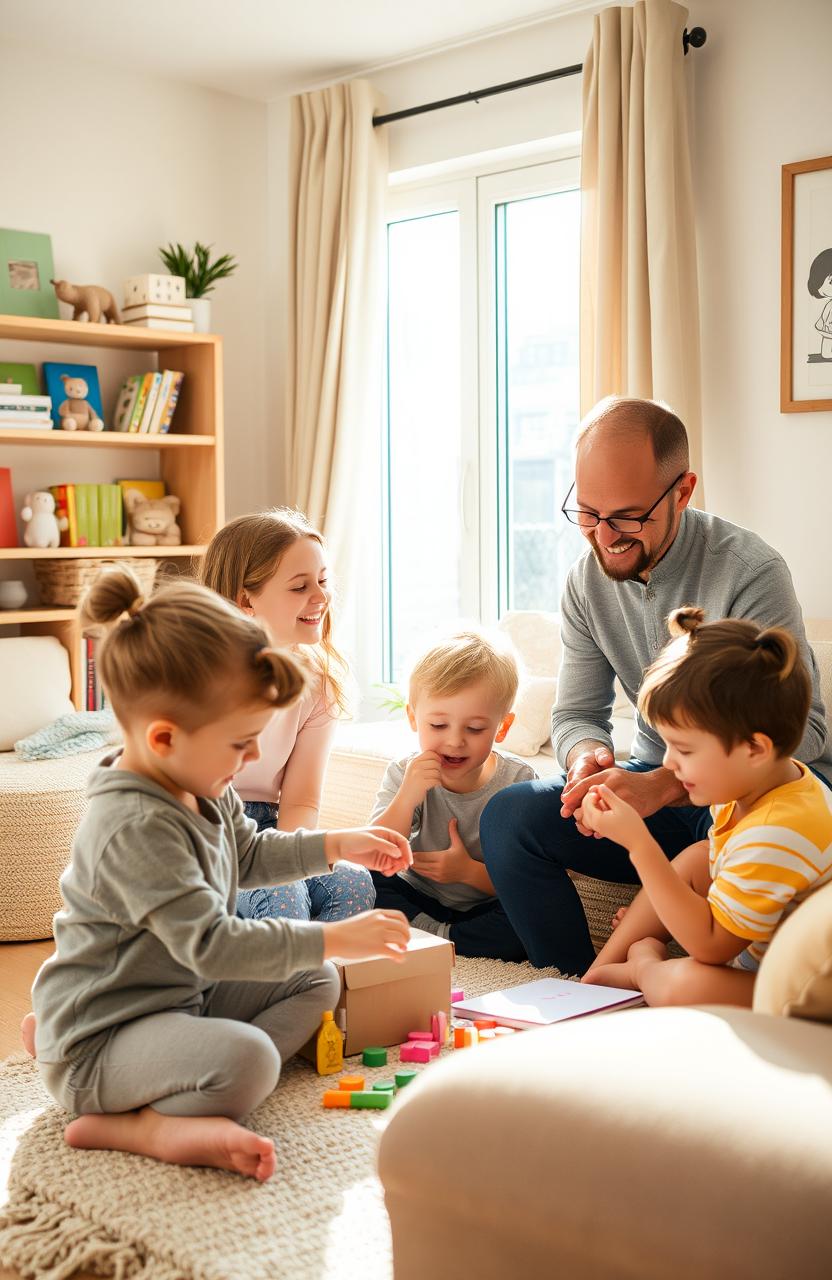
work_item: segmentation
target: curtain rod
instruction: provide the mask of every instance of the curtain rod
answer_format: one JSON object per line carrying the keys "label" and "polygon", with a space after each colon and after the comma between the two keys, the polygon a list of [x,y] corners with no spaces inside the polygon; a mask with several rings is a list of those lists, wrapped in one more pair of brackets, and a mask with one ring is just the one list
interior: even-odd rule
{"label": "curtain rod", "polygon": [[[374,127],[392,123],[399,120],[469,102],[477,102],[481,99],[541,83],[580,74],[583,69],[583,64],[576,64],[566,67],[459,95],[441,100],[386,114],[374,116],[373,121]],[[706,40],[706,31],[700,27],[695,27],[689,33],[686,28],[683,34],[683,49],[686,56],[689,47],[698,48],[703,46]]]}

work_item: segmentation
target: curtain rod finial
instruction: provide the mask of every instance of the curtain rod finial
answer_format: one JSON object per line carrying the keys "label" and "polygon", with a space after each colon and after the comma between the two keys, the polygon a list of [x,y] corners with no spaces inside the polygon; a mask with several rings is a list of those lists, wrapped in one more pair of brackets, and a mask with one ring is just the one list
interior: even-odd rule
{"label": "curtain rod finial", "polygon": [[707,37],[706,31],[701,27],[693,27],[689,33],[686,28],[683,34],[683,42],[684,54],[687,55],[690,46],[696,49],[700,48],[705,44]]}

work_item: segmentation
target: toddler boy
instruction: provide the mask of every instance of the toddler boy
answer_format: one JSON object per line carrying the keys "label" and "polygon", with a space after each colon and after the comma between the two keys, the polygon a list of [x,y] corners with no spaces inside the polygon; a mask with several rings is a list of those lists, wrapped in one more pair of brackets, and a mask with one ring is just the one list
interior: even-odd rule
{"label": "toddler boy", "polygon": [[452,940],[459,955],[522,961],[527,955],[497,898],[483,861],[479,832],[480,815],[491,797],[503,787],[538,776],[528,763],[492,748],[506,736],[514,718],[511,710],[519,684],[516,661],[477,633],[465,631],[433,647],[419,659],[410,674],[407,717],[418,738],[420,751],[388,766],[373,811],[371,822],[392,828],[411,840],[414,867],[390,878],[373,874],[377,907],[399,909],[417,927]]}

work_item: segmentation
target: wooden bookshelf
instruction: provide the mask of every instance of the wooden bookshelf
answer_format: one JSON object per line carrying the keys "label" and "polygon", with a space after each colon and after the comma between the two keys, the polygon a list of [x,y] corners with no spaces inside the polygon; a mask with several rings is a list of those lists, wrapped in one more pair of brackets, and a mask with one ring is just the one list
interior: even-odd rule
{"label": "wooden bookshelf", "polygon": [[[147,357],[158,357],[158,365],[183,371],[185,375],[174,420],[175,431],[164,435],[128,434],[110,431],[96,433],[0,428],[0,463],[13,469],[15,448],[52,450],[119,450],[118,469],[123,469],[125,450],[154,451],[158,457],[158,476],[182,502],[179,520],[183,538],[182,546],[33,549],[25,547],[0,549],[0,563],[52,559],[155,557],[182,566],[183,560],[199,557],[224,519],[224,494],[222,394],[222,339],[216,335],[187,334],[127,326],[0,315],[0,359],[8,361],[55,359],[53,349],[39,357],[30,347],[21,355],[15,344],[54,344],[95,349],[98,360],[106,361],[106,351],[136,352],[136,372],[145,372],[150,366]],[[52,634],[69,649],[73,679],[72,697],[81,706],[78,640],[74,609],[34,605],[18,610],[0,611],[0,635],[13,626],[23,634]]]}

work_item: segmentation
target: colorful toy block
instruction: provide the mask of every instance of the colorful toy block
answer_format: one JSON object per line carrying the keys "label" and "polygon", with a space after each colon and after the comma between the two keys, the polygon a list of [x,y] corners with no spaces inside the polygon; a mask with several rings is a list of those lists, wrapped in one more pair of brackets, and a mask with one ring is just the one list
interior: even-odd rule
{"label": "colorful toy block", "polygon": [[461,989],[455,989],[451,991],[450,999],[452,1004],[460,1002],[464,999],[464,991]]}
{"label": "colorful toy block", "polygon": [[365,1076],[357,1075],[348,1075],[341,1078],[338,1083],[339,1089],[347,1091],[360,1091],[365,1089]]}
{"label": "colorful toy block", "polygon": [[474,1026],[479,1030],[494,1030],[497,1026],[497,1022],[493,1019],[483,1018],[485,1019],[474,1019]]}
{"label": "colorful toy block", "polygon": [[448,1022],[447,1015],[441,1010],[431,1016],[431,1025],[432,1039],[441,1046],[445,1045],[448,1035]]}
{"label": "colorful toy block", "polygon": [[495,1037],[500,1038],[515,1034],[515,1028],[504,1026],[497,1026],[494,1030]]}
{"label": "colorful toy block", "polygon": [[363,1065],[374,1067],[383,1066],[387,1065],[388,1059],[387,1049],[380,1047],[368,1047],[363,1050],[362,1059]]}
{"label": "colorful toy block", "polygon": [[475,1026],[461,1026],[454,1029],[454,1048],[458,1049],[475,1045],[479,1042],[480,1033]]}
{"label": "colorful toy block", "polygon": [[350,1092],[332,1089],[325,1092],[323,1096],[322,1105],[326,1108],[348,1108],[350,1105]]}
{"label": "colorful toy block", "polygon": [[491,1028],[476,1028],[478,1035],[478,1043],[484,1043],[491,1042],[496,1040],[495,1030]]}
{"label": "colorful toy block", "polygon": [[413,1030],[408,1033],[408,1041],[431,1041],[436,1039],[436,1038],[431,1031]]}
{"label": "colorful toy block", "polygon": [[386,1092],[395,1093],[397,1085],[394,1081],[381,1080],[383,1081],[374,1081],[372,1087],[373,1091]]}
{"label": "colorful toy block", "polygon": [[399,1058],[401,1062],[413,1062],[426,1063],[439,1054],[440,1046],[437,1042],[409,1041],[400,1046]]}
{"label": "colorful toy block", "polygon": [[403,1088],[414,1080],[419,1073],[411,1068],[395,1072],[395,1083],[398,1088]]}

